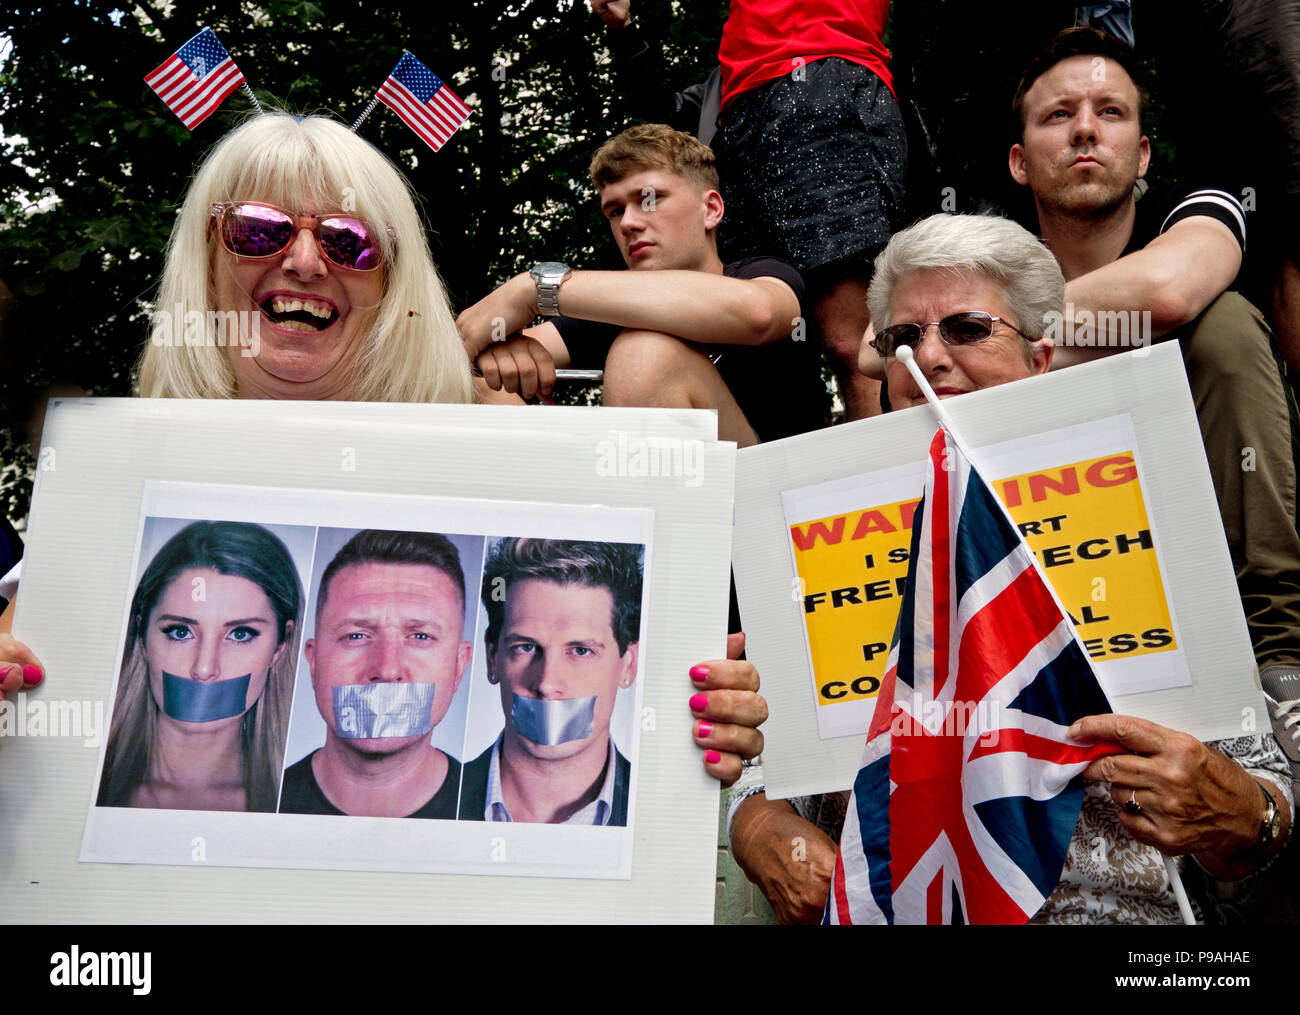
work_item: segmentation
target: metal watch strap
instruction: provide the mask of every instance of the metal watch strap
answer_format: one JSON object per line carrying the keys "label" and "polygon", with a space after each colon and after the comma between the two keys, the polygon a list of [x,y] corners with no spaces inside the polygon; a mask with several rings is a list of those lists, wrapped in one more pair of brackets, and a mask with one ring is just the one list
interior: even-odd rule
{"label": "metal watch strap", "polygon": [[536,286],[538,311],[541,316],[551,317],[559,314],[558,294],[560,288],[572,273],[568,266],[560,262],[540,262],[530,270]]}

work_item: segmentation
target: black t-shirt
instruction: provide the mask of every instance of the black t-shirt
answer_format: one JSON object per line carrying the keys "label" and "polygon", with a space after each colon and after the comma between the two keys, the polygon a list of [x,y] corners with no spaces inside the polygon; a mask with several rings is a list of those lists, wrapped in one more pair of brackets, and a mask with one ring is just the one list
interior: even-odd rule
{"label": "black t-shirt", "polygon": [[[1136,202],[1133,233],[1121,256],[1125,256],[1141,249],[1176,223],[1185,219],[1199,216],[1213,218],[1227,226],[1232,232],[1244,254],[1246,238],[1244,213],[1239,202],[1228,192],[1212,188],[1184,188],[1174,191],[1149,190]],[[1177,328],[1155,340],[1159,342],[1177,339],[1181,332]]]}
{"label": "black t-shirt", "polygon": [[1210,188],[1188,188],[1173,192],[1148,191],[1136,202],[1134,228],[1128,244],[1121,257],[1141,249],[1176,223],[1190,217],[1205,216],[1219,220],[1232,231],[1244,253],[1246,241],[1244,212],[1239,201],[1226,191]]}
{"label": "black t-shirt", "polygon": [[[312,766],[314,752],[285,770],[279,809],[280,813],[344,815],[324,794],[315,778]],[[425,805],[405,817],[435,819],[455,819],[462,765],[448,754],[448,771],[439,790]]]}
{"label": "black t-shirt", "polygon": [[[800,272],[784,262],[770,257],[749,257],[724,265],[725,276],[741,279],[772,277],[785,282],[795,293],[805,325],[801,330],[792,326],[793,337],[763,346],[702,345],[761,442],[821,428],[826,422],[826,392],[820,370],[820,343],[806,310],[806,288]],[[623,330],[621,326],[560,316],[553,320],[568,350],[574,369],[601,369],[614,338]]]}

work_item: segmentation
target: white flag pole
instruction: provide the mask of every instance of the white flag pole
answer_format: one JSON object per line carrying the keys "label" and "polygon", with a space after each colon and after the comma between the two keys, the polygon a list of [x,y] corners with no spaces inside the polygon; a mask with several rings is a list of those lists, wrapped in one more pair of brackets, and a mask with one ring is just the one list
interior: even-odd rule
{"label": "white flag pole", "polygon": [[[970,451],[954,427],[951,418],[916,362],[911,346],[900,346],[894,355],[908,370],[940,422],[970,460]],[[1174,858],[1163,856],[1166,869],[1182,918],[1187,925],[1196,925],[1196,920],[1192,910]],[[1050,584],[1044,579],[1045,583],[1060,607],[1059,598]]]}
{"label": "white flag pole", "polygon": [[896,359],[907,368],[935,414],[939,420],[950,433],[956,434],[951,418],[943,407],[941,402],[918,365],[916,364],[913,350],[910,346],[902,345],[895,350]]}
{"label": "white flag pole", "polygon": [[1180,913],[1185,924],[1190,926],[1197,925],[1197,921],[1192,910],[1177,866],[1176,858],[1164,854],[1163,858],[1173,892],[1177,901]]}

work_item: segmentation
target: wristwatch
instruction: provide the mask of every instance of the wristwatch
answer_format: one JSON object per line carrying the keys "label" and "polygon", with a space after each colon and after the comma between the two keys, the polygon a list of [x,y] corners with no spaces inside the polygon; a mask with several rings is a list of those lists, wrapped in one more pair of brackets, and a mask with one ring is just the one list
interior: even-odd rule
{"label": "wristwatch", "polygon": [[571,269],[563,263],[554,261],[545,261],[535,264],[530,271],[536,285],[538,311],[543,316],[557,316],[559,312],[558,296],[560,287],[572,274]]}
{"label": "wristwatch", "polygon": [[1261,821],[1259,838],[1253,849],[1253,853],[1261,851],[1274,842],[1281,830],[1281,820],[1278,807],[1272,796],[1262,785],[1257,782],[1265,799],[1266,805],[1265,813]]}

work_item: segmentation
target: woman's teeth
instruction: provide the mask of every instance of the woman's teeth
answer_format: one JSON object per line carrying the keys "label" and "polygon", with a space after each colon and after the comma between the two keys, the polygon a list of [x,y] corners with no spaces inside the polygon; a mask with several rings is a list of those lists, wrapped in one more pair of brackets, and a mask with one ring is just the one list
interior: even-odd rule
{"label": "woman's teeth", "polygon": [[325,303],[316,301],[273,297],[270,304],[274,313],[280,314],[303,311],[320,318],[327,319],[333,314],[333,308]]}

